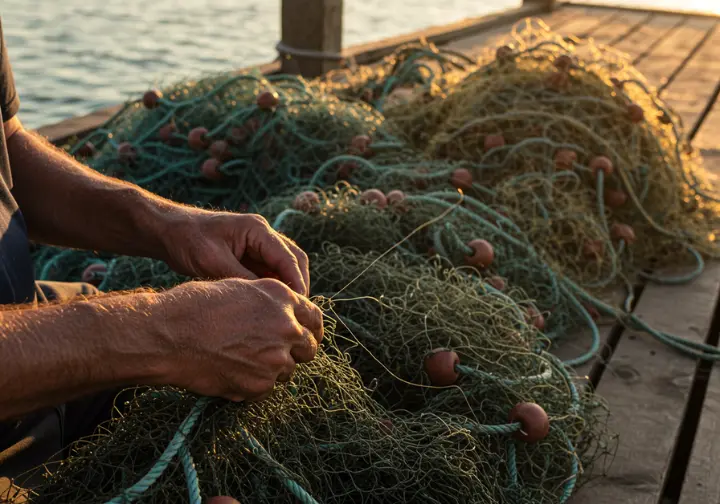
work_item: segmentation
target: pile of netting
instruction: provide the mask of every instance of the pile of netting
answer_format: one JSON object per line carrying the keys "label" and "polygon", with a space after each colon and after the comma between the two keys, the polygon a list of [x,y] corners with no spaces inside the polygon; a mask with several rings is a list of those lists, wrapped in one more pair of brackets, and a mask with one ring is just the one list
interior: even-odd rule
{"label": "pile of netting", "polygon": [[[538,334],[510,298],[459,272],[432,265],[401,253],[381,256],[328,246],[313,259],[312,278],[318,295],[314,299],[326,312],[327,341],[313,363],[301,366],[288,384],[279,384],[270,399],[257,404],[236,404],[195,397],[176,389],[142,390],[131,400],[128,411],[75,448],[69,460],[52,469],[47,484],[37,489],[33,502],[185,502],[201,502],[200,496],[234,495],[242,502],[303,502],[554,503],[567,501],[584,467],[612,451],[615,443],[605,430],[606,410],[601,401],[587,390],[578,390],[564,366],[539,346]],[[158,268],[158,261],[118,258],[105,279],[110,287],[131,282],[158,288],[184,279]]]}
{"label": "pile of netting", "polygon": [[[478,210],[481,204],[511,221],[550,269],[607,301],[613,299],[597,289],[630,288],[640,279],[672,283],[687,282],[703,271],[702,257],[717,257],[717,198],[710,193],[699,158],[684,141],[681,122],[623,56],[591,42],[562,39],[535,21],[525,21],[495,50],[489,50],[477,60],[431,46],[407,46],[377,65],[336,72],[313,82],[285,75],[225,74],[146,93],[141,102],[132,103],[100,129],[70,148],[96,170],[125,179],[180,202],[235,211],[258,210],[278,194],[331,186],[345,180],[361,190],[376,188],[387,194],[393,190],[416,194],[465,191],[465,207],[486,221],[487,213]],[[676,267],[672,273],[650,275],[666,266]],[[619,307],[629,309],[630,297]]]}
{"label": "pile of netting", "polygon": [[[535,21],[525,21],[502,44],[477,59],[429,45],[406,46],[376,65],[339,71],[312,81],[287,75],[223,74],[152,91],[123,109],[103,127],[66,148],[99,172],[131,182],[175,201],[209,208],[258,212],[313,255],[314,298],[324,308],[332,336],[320,357],[261,405],[234,405],[195,398],[181,391],[148,391],[131,402],[131,409],[56,470],[37,498],[48,502],[129,501],[167,502],[225,492],[250,502],[497,502],[565,503],[581,471],[612,446],[602,428],[601,404],[587,391],[577,391],[565,366],[586,362],[598,351],[600,339],[595,319],[604,314],[692,355],[717,360],[718,350],[654,330],[631,314],[633,285],[640,279],[673,283],[689,281],[703,271],[703,257],[717,257],[718,208],[696,154],[686,145],[679,120],[623,56],[589,42],[560,38]],[[185,281],[159,261],[38,246],[34,253],[38,279],[94,282],[105,292],[145,286],[164,289]],[[548,353],[552,343],[581,325],[592,329],[587,352],[562,363]],[[669,264],[683,268],[663,275],[656,273]],[[617,287],[627,290],[624,302],[615,301]]]}

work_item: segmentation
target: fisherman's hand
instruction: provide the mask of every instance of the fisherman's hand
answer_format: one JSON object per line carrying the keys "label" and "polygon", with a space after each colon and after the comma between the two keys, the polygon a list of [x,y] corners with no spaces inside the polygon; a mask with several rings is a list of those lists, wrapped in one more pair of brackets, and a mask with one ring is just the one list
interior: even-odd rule
{"label": "fisherman's hand", "polygon": [[271,393],[276,382],[289,380],[297,363],[304,363],[313,359],[323,338],[323,323],[321,310],[305,297],[294,292],[284,284],[274,279],[245,280],[227,279],[215,282],[190,282],[158,294],[160,316],[164,317],[164,339],[170,341],[172,349],[164,374],[166,384],[182,387],[202,395],[225,398],[234,401],[263,399]]}
{"label": "fisherman's hand", "polygon": [[250,279],[269,277],[278,278],[296,292],[305,296],[309,295],[309,275],[307,255],[291,240],[273,230],[265,219],[259,215],[222,212],[211,212],[198,210],[185,213],[183,217],[169,224],[162,238],[168,262],[177,272],[197,278],[219,279],[232,277]]}

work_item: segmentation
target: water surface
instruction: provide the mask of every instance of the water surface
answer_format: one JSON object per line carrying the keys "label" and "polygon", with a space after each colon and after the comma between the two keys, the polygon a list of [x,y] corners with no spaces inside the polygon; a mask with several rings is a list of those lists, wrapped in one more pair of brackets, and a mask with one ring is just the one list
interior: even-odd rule
{"label": "water surface", "polygon": [[[182,78],[268,62],[275,57],[275,44],[279,37],[280,0],[0,0],[0,13],[22,103],[21,117],[28,126],[35,127],[120,102],[154,85],[168,84]],[[519,5],[521,0],[345,0],[344,45],[357,44]],[[702,2],[720,3],[720,0],[633,0],[648,3],[665,2],[665,7],[684,5],[688,8],[702,8]]]}

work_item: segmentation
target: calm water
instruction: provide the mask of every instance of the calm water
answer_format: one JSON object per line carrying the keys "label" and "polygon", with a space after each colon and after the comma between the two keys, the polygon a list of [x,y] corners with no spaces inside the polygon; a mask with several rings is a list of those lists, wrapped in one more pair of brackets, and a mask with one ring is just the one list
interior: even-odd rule
{"label": "calm water", "polygon": [[[27,126],[36,127],[122,101],[153,85],[166,84],[185,77],[268,62],[275,57],[274,46],[279,37],[279,0],[0,0],[0,12],[22,102],[21,117]],[[474,0],[345,0],[344,45],[351,45],[519,5],[521,0],[498,0],[491,2]],[[640,3],[665,3],[665,7],[684,5],[688,8],[710,7],[720,0],[633,0]]]}

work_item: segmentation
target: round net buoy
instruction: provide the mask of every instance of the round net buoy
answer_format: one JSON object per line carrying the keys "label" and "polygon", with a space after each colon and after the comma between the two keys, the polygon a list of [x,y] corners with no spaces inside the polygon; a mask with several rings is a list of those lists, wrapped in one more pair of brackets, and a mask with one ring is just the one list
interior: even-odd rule
{"label": "round net buoy", "polygon": [[222,172],[220,171],[221,161],[215,158],[209,158],[203,162],[201,167],[201,171],[204,177],[209,180],[216,181],[221,180],[224,176]]}
{"label": "round net buoy", "polygon": [[574,164],[577,160],[577,152],[567,149],[560,149],[555,153],[554,159],[555,167],[560,170],[568,170],[572,169]]}
{"label": "round net buoy", "polygon": [[320,199],[317,193],[310,191],[305,191],[298,194],[295,198],[293,202],[293,208],[296,210],[308,213],[314,210],[319,207],[320,203]]}
{"label": "round net buoy", "polygon": [[512,48],[507,45],[496,48],[496,59],[501,62],[507,61],[512,58],[514,52]]}
{"label": "round net buoy", "polygon": [[553,63],[555,67],[562,71],[568,71],[571,67],[573,65],[573,61],[572,57],[566,54],[561,54],[555,58]]}
{"label": "round net buoy", "polygon": [[601,240],[587,240],[583,245],[582,253],[585,257],[594,259],[599,257],[603,255],[604,251],[604,242]]}
{"label": "round net buoy", "polygon": [[633,103],[628,105],[627,109],[631,122],[638,124],[644,120],[644,110],[638,105]]}
{"label": "round net buoy", "polygon": [[453,186],[459,189],[463,189],[467,190],[472,188],[473,178],[472,174],[468,169],[462,168],[458,168],[453,171],[451,175],[450,181]]}
{"label": "round net buoy", "polygon": [[386,198],[389,205],[396,205],[402,203],[405,199],[405,192],[398,190],[392,190],[387,194]]}
{"label": "round net buoy", "polygon": [[214,142],[210,145],[209,152],[212,157],[220,161],[224,161],[228,160],[231,156],[231,154],[228,141],[223,140],[219,140]]}
{"label": "round net buoy", "polygon": [[593,158],[590,162],[589,167],[591,169],[593,176],[597,176],[598,171],[603,171],[606,177],[610,175],[614,172],[614,167],[612,161],[608,157],[604,156],[598,156]]}
{"label": "round net buoy", "polygon": [[491,276],[485,281],[494,288],[499,291],[504,291],[506,287],[506,282],[504,278],[499,276]]}
{"label": "round net buoy", "polygon": [[151,109],[156,108],[159,104],[159,102],[163,95],[162,92],[156,89],[152,89],[145,92],[142,100],[144,105],[147,109]]}
{"label": "round net buoy", "polygon": [[505,146],[506,142],[504,136],[500,134],[494,134],[488,135],[484,138],[484,149],[486,152],[493,149]]}
{"label": "round net buoy", "polygon": [[137,153],[133,145],[128,142],[124,142],[118,145],[117,152],[119,160],[125,163],[131,163],[135,161]]}
{"label": "round net buoy", "polygon": [[611,235],[614,239],[619,240],[624,240],[626,244],[632,244],[636,239],[636,237],[633,228],[627,224],[615,223],[611,229]]}
{"label": "round net buoy", "polygon": [[377,189],[369,189],[362,192],[359,197],[359,201],[363,204],[369,205],[373,204],[381,209],[386,207],[388,203],[387,198],[383,192]]}
{"label": "round net buoy", "polygon": [[609,189],[605,191],[604,198],[605,203],[608,207],[613,208],[618,208],[624,205],[628,199],[628,195],[624,191],[620,190],[613,189]]}
{"label": "round net buoy", "polygon": [[271,110],[276,107],[279,103],[279,98],[277,94],[271,91],[263,91],[257,96],[256,103],[258,107],[263,110]]}
{"label": "round net buoy", "polygon": [[534,306],[530,304],[525,310],[525,315],[526,321],[540,331],[543,331],[545,328],[545,319],[541,312]]}
{"label": "round net buoy", "polygon": [[359,155],[364,157],[368,157],[371,151],[370,147],[372,143],[372,139],[367,135],[358,135],[353,137],[350,144],[350,152],[353,154]]}
{"label": "round net buoy", "polygon": [[439,348],[434,350],[424,358],[424,369],[432,385],[442,387],[453,385],[457,381],[459,374],[456,367],[460,362],[458,354],[454,351],[443,348]]}
{"label": "round net buoy", "polygon": [[491,265],[494,259],[494,250],[492,246],[488,241],[481,239],[474,239],[467,244],[473,251],[473,255],[466,256],[465,260],[466,264],[480,269],[485,268]]}
{"label": "round net buoy", "polygon": [[76,151],[78,156],[86,158],[94,156],[96,152],[96,149],[93,143],[89,141],[87,141]]}
{"label": "round net buoy", "polygon": [[208,147],[210,142],[207,136],[209,132],[206,128],[202,127],[196,127],[189,132],[188,137],[188,143],[191,148],[195,150],[203,150]]}
{"label": "round net buoy", "polygon": [[517,422],[521,424],[521,429],[513,435],[517,439],[529,443],[534,443],[543,439],[548,435],[550,427],[548,415],[542,407],[535,403],[527,403],[523,402],[516,405],[510,412],[508,420],[511,424]]}
{"label": "round net buoy", "polygon": [[669,125],[673,123],[672,119],[669,114],[665,112],[662,112],[657,115],[657,120],[661,123],[665,125]]}

